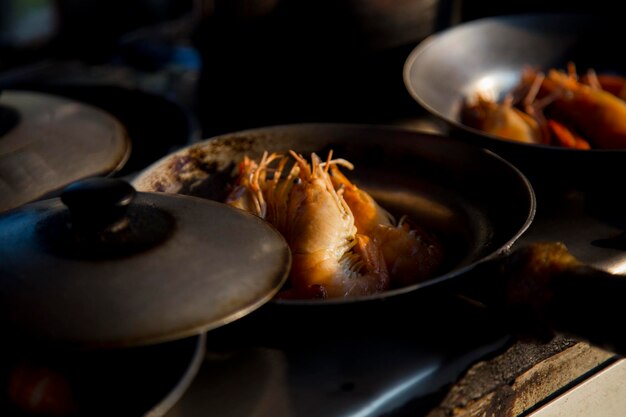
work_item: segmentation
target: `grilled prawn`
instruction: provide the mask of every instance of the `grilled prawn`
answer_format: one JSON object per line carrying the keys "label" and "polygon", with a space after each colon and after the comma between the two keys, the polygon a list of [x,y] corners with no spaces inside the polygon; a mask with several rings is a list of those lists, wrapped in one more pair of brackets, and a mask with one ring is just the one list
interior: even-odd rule
{"label": "grilled prawn", "polygon": [[[311,165],[300,155],[290,152],[295,162],[288,170],[288,157],[281,157],[275,154],[264,156],[247,183],[239,181],[256,195],[264,217],[280,231],[287,241],[292,253],[292,266],[290,274],[291,289],[282,295],[287,297],[308,298],[312,296],[333,298],[374,294],[386,290],[389,285],[389,277],[381,251],[373,239],[357,232],[353,215],[348,205],[333,187],[328,170],[329,164],[324,164],[317,155],[311,154]],[[278,160],[278,167],[270,169],[269,161]]]}
{"label": "grilled prawn", "polygon": [[479,94],[475,97],[475,101],[464,105],[461,112],[461,121],[465,124],[476,129],[489,133],[496,136],[519,142],[539,144],[543,142],[542,133],[541,129],[536,120],[512,105],[512,100],[510,97],[502,103],[495,102],[488,99]]}
{"label": "grilled prawn", "polygon": [[562,91],[546,110],[551,112],[555,119],[561,120],[569,124],[581,132],[598,148],[611,149],[626,147],[626,103],[609,92],[592,88],[579,82],[561,71],[550,70],[542,87],[550,93],[557,91]]}
{"label": "grilled prawn", "polygon": [[554,69],[549,70],[546,76],[531,69],[526,69],[522,76],[522,84],[528,84],[541,75],[542,81],[535,98],[539,102],[543,102],[542,107],[547,119],[553,122],[548,126],[558,145],[583,149],[596,148],[614,149],[626,147],[626,102],[610,92],[602,89],[603,87],[596,77],[588,75],[579,81],[574,65],[570,63],[567,72]]}
{"label": "grilled prawn", "polygon": [[339,169],[338,164],[351,169],[353,165],[341,160],[334,160],[330,167],[333,185],[341,194],[353,213],[357,232],[369,236],[381,247],[390,278],[392,286],[405,286],[430,278],[443,262],[443,252],[441,243],[432,235],[415,225],[410,224],[404,216],[397,224],[392,215],[380,206],[369,194],[352,183]]}
{"label": "grilled prawn", "polygon": [[[238,166],[238,174],[233,189],[229,194],[225,202],[230,205],[253,213],[260,217],[265,218],[265,209],[262,192],[258,187],[259,182],[257,178],[260,172],[258,163],[246,156],[243,159]],[[266,164],[267,154],[266,153],[262,159],[261,164]]]}

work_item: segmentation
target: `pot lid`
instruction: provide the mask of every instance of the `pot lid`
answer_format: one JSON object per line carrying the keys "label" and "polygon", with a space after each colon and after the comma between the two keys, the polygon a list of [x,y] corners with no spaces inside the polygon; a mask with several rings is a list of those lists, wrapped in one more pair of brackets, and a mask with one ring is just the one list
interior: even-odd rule
{"label": "pot lid", "polygon": [[0,212],[13,208],[59,190],[67,184],[83,178],[100,175],[107,175],[121,168],[128,158],[130,151],[130,141],[123,125],[110,114],[98,108],[77,101],[42,93],[13,90],[0,91]]}
{"label": "pot lid", "polygon": [[212,329],[242,317],[271,299],[285,282],[291,263],[291,256],[284,238],[270,225],[254,215],[221,203],[183,195],[138,192],[129,184],[121,180],[108,178],[91,178],[74,183],[64,189],[60,197],[31,203],[10,211],[0,217],[0,321],[6,321],[4,328],[18,338],[82,348],[142,345],[177,339]]}

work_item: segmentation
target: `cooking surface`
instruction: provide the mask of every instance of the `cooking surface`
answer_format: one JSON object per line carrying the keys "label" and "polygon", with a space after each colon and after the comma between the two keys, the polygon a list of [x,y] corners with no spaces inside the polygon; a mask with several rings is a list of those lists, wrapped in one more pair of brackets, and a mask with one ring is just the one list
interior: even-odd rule
{"label": "cooking surface", "polygon": [[[487,313],[456,299],[433,300],[410,314],[387,316],[390,325],[383,329],[349,322],[344,328],[354,330],[336,338],[315,339],[320,323],[294,323],[260,335],[258,330],[247,337],[235,334],[255,322],[244,321],[228,328],[236,335],[216,333],[207,340],[207,354],[199,373],[189,388],[166,416],[177,417],[204,415],[208,409],[222,416],[246,416],[250,415],[287,417],[324,415],[341,417],[398,416],[425,416],[443,402],[453,383],[463,376],[470,367],[482,359],[496,358],[516,340]],[[626,226],[619,215],[622,204],[619,195],[592,193],[566,187],[561,190],[538,189],[538,210],[534,223],[519,244],[540,240],[560,240],[566,243],[571,252],[582,260],[614,272],[623,270],[625,263],[621,234]],[[400,118],[397,123],[410,128],[437,131],[438,125],[418,110],[415,117]],[[522,366],[530,367],[539,359],[549,358],[576,343],[571,340],[564,344],[545,345],[543,355],[526,359]],[[585,362],[573,375],[572,380],[589,371]],[[532,349],[524,345],[514,357],[519,358]],[[446,314],[432,314],[444,304]],[[610,356],[603,356],[598,361],[609,360]]]}
{"label": "cooking surface", "polygon": [[[209,337],[207,356],[200,373],[190,389],[166,416],[201,416],[208,410],[223,417],[248,416],[355,416],[408,415],[417,411],[423,413],[433,402],[441,388],[452,382],[468,366],[486,354],[504,346],[508,339],[498,328],[481,314],[456,300],[441,300],[437,306],[430,305],[431,313],[441,308],[464,315],[464,319],[452,318],[443,328],[428,322],[428,308],[418,308],[413,315],[387,314],[384,323],[373,321],[368,325],[346,322],[343,336],[329,328],[331,336],[324,336],[324,329],[311,333],[310,322],[293,322],[291,328],[286,326],[254,339],[238,340],[236,335],[215,334]],[[468,325],[481,328],[480,332],[468,331]],[[224,342],[230,335],[236,342]],[[240,323],[243,332],[248,323]]]}
{"label": "cooking surface", "polygon": [[603,371],[546,405],[530,415],[530,417],[585,417],[598,414],[598,410],[602,410],[602,417],[622,417],[626,408],[624,386],[623,382],[626,378],[626,361],[621,360]]}
{"label": "cooking surface", "polygon": [[[567,375],[564,380],[554,379],[563,385],[572,384],[598,371],[604,362],[612,360],[611,353],[594,350],[576,355],[567,350],[579,345],[576,340],[561,338],[553,342],[520,343],[488,313],[456,299],[443,298],[429,301],[421,300],[409,316],[391,314],[386,329],[368,328],[362,333],[349,331],[355,324],[347,324],[348,334],[332,341],[318,336],[323,330],[316,331],[313,338],[309,332],[323,323],[293,323],[278,330],[284,337],[272,340],[271,335],[243,339],[224,347],[219,333],[209,334],[206,358],[200,373],[188,391],[167,416],[180,417],[202,415],[202,410],[215,410],[220,416],[311,416],[364,417],[385,415],[394,416],[436,416],[437,406],[451,389],[449,385],[461,378],[472,364],[495,357],[493,369],[503,372],[497,358],[502,354],[510,370],[502,377],[505,384],[536,366],[543,372]],[[619,217],[619,209],[599,215],[597,208],[606,204],[618,205],[620,199],[611,202],[576,189],[540,190],[537,217],[530,229],[517,245],[521,246],[534,241],[563,241],[574,255],[585,262],[619,274],[626,268],[623,238],[624,219]],[[532,395],[522,391],[537,403],[553,396],[562,385],[547,385],[546,392],[541,393],[542,382]],[[562,354],[563,366],[545,370],[540,362],[558,357]],[[475,397],[486,395],[498,387],[480,385],[474,380]],[[536,405],[532,403],[524,406],[530,409]],[[616,380],[607,378],[606,385]],[[509,348],[508,356],[501,352]]]}

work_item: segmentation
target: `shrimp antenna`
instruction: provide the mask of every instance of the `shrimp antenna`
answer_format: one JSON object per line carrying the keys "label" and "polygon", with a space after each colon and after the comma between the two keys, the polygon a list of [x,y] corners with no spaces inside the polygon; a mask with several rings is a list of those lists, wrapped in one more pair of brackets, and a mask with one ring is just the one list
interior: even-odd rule
{"label": "shrimp antenna", "polygon": [[331,163],[333,151],[332,149],[330,150],[329,150],[326,162],[324,168],[324,172],[328,172]]}

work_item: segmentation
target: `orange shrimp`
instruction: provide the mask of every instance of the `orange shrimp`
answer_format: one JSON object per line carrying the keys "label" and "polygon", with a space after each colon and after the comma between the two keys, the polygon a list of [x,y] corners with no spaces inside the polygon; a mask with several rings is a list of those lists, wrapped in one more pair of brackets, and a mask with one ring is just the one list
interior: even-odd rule
{"label": "orange shrimp", "polygon": [[597,74],[592,70],[588,70],[587,74],[581,78],[581,83],[588,85],[595,89],[600,89],[606,91],[623,100],[626,100],[626,78],[622,76],[614,74]]}
{"label": "orange shrimp", "polygon": [[554,119],[571,126],[582,134],[591,142],[594,147],[609,149],[626,148],[626,102],[608,92],[580,83],[576,78],[561,71],[552,69],[549,72],[541,87],[541,95],[551,95],[555,97],[546,108],[546,112]]}
{"label": "orange shrimp", "polygon": [[441,265],[443,261],[443,250],[439,240],[424,230],[408,223],[405,215],[395,226],[395,220],[391,214],[384,209],[366,192],[349,181],[338,168],[339,164],[352,170],[352,164],[347,164],[342,160],[333,160],[330,168],[334,187],[339,190],[354,215],[357,231],[370,237],[380,246],[391,281],[393,286],[405,286],[430,278]]}
{"label": "orange shrimp", "polygon": [[591,149],[589,142],[562,124],[554,120],[551,119],[547,121],[548,126],[557,145],[564,147],[579,149]]}
{"label": "orange shrimp", "polygon": [[442,265],[444,258],[443,246],[436,237],[415,225],[409,223],[404,216],[396,226],[380,224],[372,231],[373,240],[378,243],[382,249],[385,262],[394,286],[398,287],[410,285],[431,278]]}
{"label": "orange shrimp", "polygon": [[[238,174],[234,183],[234,187],[227,197],[225,203],[230,205],[253,213],[260,217],[265,217],[263,199],[261,191],[257,186],[258,182],[254,180],[259,171],[259,165],[253,160],[245,156],[238,166]],[[267,155],[264,155],[262,160],[267,158]]]}
{"label": "orange shrimp", "polygon": [[266,218],[267,214],[267,205],[265,201],[264,193],[269,182],[267,178],[268,173],[274,172],[269,167],[272,162],[278,159],[281,161],[277,169],[278,173],[277,175],[272,174],[277,180],[280,176],[280,171],[286,162],[280,153],[275,153],[269,154],[265,151],[259,163],[245,156],[238,166],[238,174],[235,180],[233,189],[228,195],[225,201],[226,204],[248,211],[262,218]]}
{"label": "orange shrimp", "polygon": [[525,143],[543,143],[542,131],[536,120],[518,109],[512,106],[512,98],[508,96],[502,104],[488,99],[479,94],[475,97],[475,102],[467,103],[462,107],[461,116],[461,122],[469,126],[502,138]]}
{"label": "orange shrimp", "polygon": [[375,227],[381,224],[391,225],[394,220],[392,215],[384,209],[366,192],[359,188],[349,180],[339,169],[338,165],[341,165],[351,170],[354,168],[352,164],[342,159],[331,160],[329,165],[331,174],[331,180],[334,187],[347,203],[353,213],[357,230],[361,234],[369,235]]}
{"label": "orange shrimp", "polygon": [[[311,165],[300,155],[289,151],[296,163],[287,171],[288,157],[279,157],[276,153],[262,159],[247,186],[255,193],[260,192],[265,219],[276,227],[286,239],[292,254],[292,265],[290,273],[290,283],[292,288],[281,296],[285,298],[318,296],[331,298],[367,295],[385,291],[389,285],[389,277],[382,254],[377,244],[367,236],[358,233],[351,210],[334,188],[327,167],[316,154],[311,154]],[[278,168],[269,169],[269,161],[278,159]]]}
{"label": "orange shrimp", "polygon": [[[545,143],[563,147],[579,149],[590,149],[591,147],[588,141],[578,134],[570,127],[556,120],[546,118],[544,113],[547,106],[548,106],[564,92],[559,89],[555,90],[549,93],[542,87],[545,80],[545,74],[527,66],[522,72],[521,82],[517,89],[519,91],[526,92],[521,104],[525,112],[533,117],[539,124],[543,132]],[[574,80],[578,80],[575,65],[571,62],[568,66],[568,77]]]}

